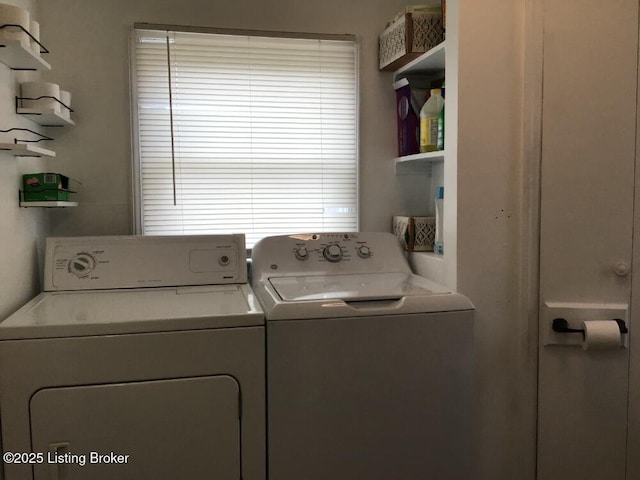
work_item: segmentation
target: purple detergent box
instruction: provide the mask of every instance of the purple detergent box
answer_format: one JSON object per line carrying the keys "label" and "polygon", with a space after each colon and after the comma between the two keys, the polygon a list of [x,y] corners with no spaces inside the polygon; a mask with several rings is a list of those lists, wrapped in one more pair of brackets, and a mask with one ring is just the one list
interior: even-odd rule
{"label": "purple detergent box", "polygon": [[413,96],[411,87],[407,79],[404,78],[394,82],[393,86],[396,93],[397,136],[398,146],[398,156],[404,156],[419,153],[419,107],[416,112],[416,102]]}

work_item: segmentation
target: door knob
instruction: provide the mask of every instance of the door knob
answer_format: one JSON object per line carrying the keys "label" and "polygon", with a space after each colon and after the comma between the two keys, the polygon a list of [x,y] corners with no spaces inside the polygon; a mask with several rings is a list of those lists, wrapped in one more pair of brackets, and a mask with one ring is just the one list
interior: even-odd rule
{"label": "door knob", "polygon": [[626,262],[620,261],[615,264],[613,269],[615,274],[621,277],[627,276],[628,275],[630,271],[630,267],[629,266]]}

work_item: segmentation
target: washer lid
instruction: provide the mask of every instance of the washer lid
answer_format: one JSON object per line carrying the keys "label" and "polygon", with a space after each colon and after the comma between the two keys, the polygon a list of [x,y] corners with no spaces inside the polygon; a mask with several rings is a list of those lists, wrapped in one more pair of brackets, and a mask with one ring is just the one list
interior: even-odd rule
{"label": "washer lid", "polygon": [[139,333],[240,327],[264,325],[264,316],[250,288],[246,285],[212,285],[208,286],[109,290],[77,292],[46,292],[39,295],[5,320],[0,323],[0,339],[18,339]]}
{"label": "washer lid", "polygon": [[449,289],[421,277],[412,274],[396,272],[398,273],[379,273],[361,274],[304,276],[286,277],[273,277],[268,280],[283,301],[299,301],[337,299],[348,301],[356,301],[398,299],[410,296],[419,296],[450,293]]}

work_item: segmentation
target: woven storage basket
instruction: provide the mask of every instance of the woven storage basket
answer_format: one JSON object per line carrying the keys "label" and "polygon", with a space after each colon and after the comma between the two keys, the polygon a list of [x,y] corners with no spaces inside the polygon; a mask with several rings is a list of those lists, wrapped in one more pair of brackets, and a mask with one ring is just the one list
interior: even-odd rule
{"label": "woven storage basket", "polygon": [[427,12],[412,12],[401,15],[388,26],[379,37],[379,70],[396,70],[437,45],[443,41],[443,25],[441,12],[431,11]]}
{"label": "woven storage basket", "polygon": [[392,231],[399,240],[403,248],[408,251],[433,251],[433,245],[435,237],[435,217],[421,217],[393,216]]}

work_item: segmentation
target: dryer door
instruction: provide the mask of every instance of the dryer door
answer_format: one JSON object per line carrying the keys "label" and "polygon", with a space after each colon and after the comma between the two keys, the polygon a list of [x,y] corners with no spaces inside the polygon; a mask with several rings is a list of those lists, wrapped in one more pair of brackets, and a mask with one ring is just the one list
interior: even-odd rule
{"label": "dryer door", "polygon": [[132,480],[170,478],[214,478],[224,480],[241,478],[240,447],[239,385],[232,377],[224,375],[203,377],[113,384],[42,389],[34,395],[30,403],[33,452],[44,452],[45,462],[34,467],[35,480],[54,479]]}

